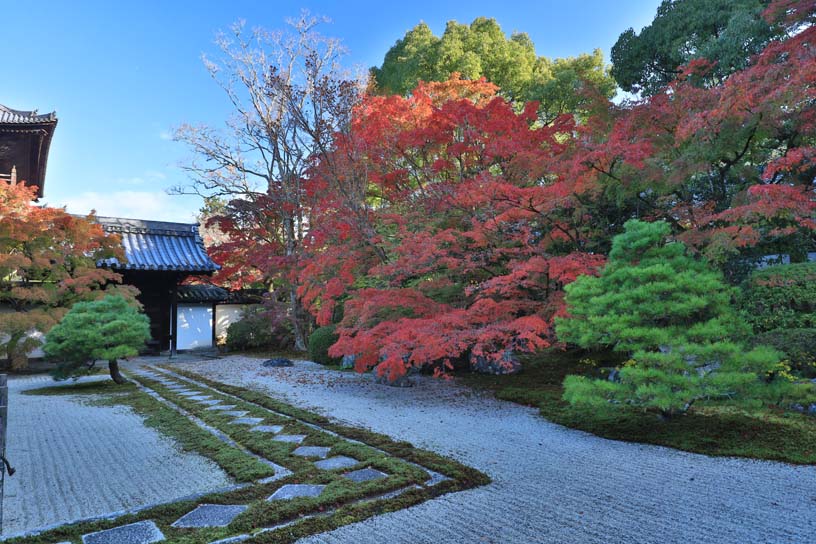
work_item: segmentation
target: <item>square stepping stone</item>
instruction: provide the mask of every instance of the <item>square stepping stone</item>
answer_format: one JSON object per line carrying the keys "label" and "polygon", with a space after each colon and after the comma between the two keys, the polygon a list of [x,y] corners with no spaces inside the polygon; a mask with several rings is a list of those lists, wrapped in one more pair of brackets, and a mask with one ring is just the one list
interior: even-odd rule
{"label": "square stepping stone", "polygon": [[305,446],[300,446],[293,451],[292,454],[293,455],[304,457],[318,457],[322,459],[325,459],[329,452],[331,448],[329,447]]}
{"label": "square stepping stone", "polygon": [[171,525],[172,527],[189,528],[216,527],[223,527],[228,525],[240,514],[247,510],[248,506],[244,505],[224,505],[202,504],[177,520]]}
{"label": "square stepping stone", "polygon": [[358,464],[360,462],[353,458],[345,456],[335,456],[314,463],[317,468],[323,470],[331,470],[345,468],[349,468]]}
{"label": "square stepping stone", "polygon": [[278,490],[266,500],[270,501],[283,500],[288,500],[301,497],[316,497],[320,495],[325,487],[325,485],[305,484],[287,484],[278,489]]}
{"label": "square stepping stone", "polygon": [[228,411],[233,409],[236,408],[236,405],[217,405],[219,406],[214,406],[207,408],[207,410],[222,411]]}
{"label": "square stepping stone", "polygon": [[82,537],[83,544],[150,544],[163,541],[165,538],[163,534],[153,521],[143,521],[135,523],[84,535]]}
{"label": "square stepping stone", "polygon": [[258,425],[251,428],[250,431],[277,434],[283,430],[283,426],[279,425]]}
{"label": "square stepping stone", "polygon": [[245,411],[235,410],[229,410],[227,411],[222,411],[221,415],[238,418],[242,417],[248,414],[250,412]]}
{"label": "square stepping stone", "polygon": [[378,470],[370,468],[366,468],[346,473],[343,476],[355,482],[364,482],[379,479],[386,478],[388,475]]}
{"label": "square stepping stone", "polygon": [[212,406],[221,404],[222,401],[216,399],[212,399],[210,400],[205,400],[197,401],[199,404],[208,406]]}
{"label": "square stepping stone", "polygon": [[300,444],[306,437],[306,435],[278,435],[274,437],[273,436],[272,440],[283,442],[291,443],[295,443]]}
{"label": "square stepping stone", "polygon": [[[231,421],[231,424],[252,425],[256,425],[262,422],[264,418],[246,417],[241,417]],[[223,412],[226,413],[228,412]]]}

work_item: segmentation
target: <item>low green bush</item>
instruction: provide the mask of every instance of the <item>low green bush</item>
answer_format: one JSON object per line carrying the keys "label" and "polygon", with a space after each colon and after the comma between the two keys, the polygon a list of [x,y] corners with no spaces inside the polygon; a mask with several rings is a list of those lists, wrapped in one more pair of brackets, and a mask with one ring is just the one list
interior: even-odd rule
{"label": "low green bush", "polygon": [[740,300],[740,306],[746,318],[757,334],[780,329],[797,329],[816,328],[816,263],[798,263],[796,264],[771,266],[754,272],[745,282]]}
{"label": "low green bush", "polygon": [[797,329],[778,329],[756,335],[752,340],[752,345],[767,345],[785,353],[792,371],[798,375],[809,379],[816,378],[816,328],[801,328]]}
{"label": "low green bush", "polygon": [[334,325],[330,325],[318,328],[310,335],[308,345],[308,351],[310,359],[315,362],[322,364],[339,364],[342,359],[330,357],[327,350],[338,340],[338,335],[336,334]]}
{"label": "low green bush", "polygon": [[250,311],[239,321],[230,324],[227,330],[226,346],[230,351],[253,350],[258,349],[281,350],[289,349],[294,344],[288,321],[284,320],[274,319],[264,312],[258,311]]}

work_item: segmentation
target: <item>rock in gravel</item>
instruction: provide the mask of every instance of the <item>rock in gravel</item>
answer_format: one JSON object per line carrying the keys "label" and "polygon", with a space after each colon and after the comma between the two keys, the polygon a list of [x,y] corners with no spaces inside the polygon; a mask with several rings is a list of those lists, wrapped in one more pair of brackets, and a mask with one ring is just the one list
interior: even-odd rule
{"label": "rock in gravel", "polygon": [[470,359],[470,363],[473,370],[477,373],[498,375],[513,374],[517,373],[521,370],[522,366],[515,353],[511,350],[505,350],[500,359],[495,359],[486,355],[479,355],[471,354]]}
{"label": "rock in gravel", "polygon": [[343,355],[341,362],[341,368],[345,369],[349,369],[354,368],[355,363],[358,355]]}
{"label": "rock in gravel", "polygon": [[294,362],[287,358],[274,358],[266,360],[262,364],[262,366],[267,367],[289,367],[294,366]]}

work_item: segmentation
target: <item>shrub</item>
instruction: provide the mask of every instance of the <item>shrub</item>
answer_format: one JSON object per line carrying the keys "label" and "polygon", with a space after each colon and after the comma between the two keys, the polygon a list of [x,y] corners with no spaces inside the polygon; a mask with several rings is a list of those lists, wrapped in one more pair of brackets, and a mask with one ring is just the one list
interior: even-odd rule
{"label": "shrub", "polygon": [[90,374],[97,360],[103,360],[108,362],[111,377],[117,384],[126,382],[119,372],[118,359],[135,356],[150,338],[150,330],[148,318],[122,297],[109,295],[100,300],[77,303],[70,309],[59,323],[48,332],[43,350],[49,358],[57,360],[58,364],[53,374],[56,379],[65,379]]}
{"label": "shrub", "polygon": [[226,346],[231,351],[264,349],[273,350],[285,350],[291,348],[293,341],[292,333],[287,320],[274,317],[268,312],[256,310],[247,310],[241,320],[230,324],[227,330]]}
{"label": "shrub", "polygon": [[311,360],[321,364],[339,364],[342,359],[338,358],[330,357],[328,353],[329,348],[338,341],[338,335],[336,334],[334,325],[331,325],[318,328],[310,335],[308,345],[308,353]]}
{"label": "shrub", "polygon": [[784,328],[793,329],[816,328],[816,263],[799,263],[795,264],[773,266],[753,272],[743,286],[743,291],[740,301],[740,306],[747,320],[753,327],[755,332],[760,333]]}
{"label": "shrub", "polygon": [[564,398],[572,404],[596,407],[615,405],[629,405],[657,411],[665,417],[685,412],[698,400],[717,398],[751,401],[785,393],[785,383],[774,383],[773,387],[766,387],[778,368],[781,354],[763,346],[747,353],[732,339],[748,329],[730,305],[734,291],[725,284],[721,273],[708,267],[706,263],[688,255],[684,244],[667,240],[671,228],[664,222],[649,223],[631,219],[625,225],[625,232],[615,237],[608,262],[599,277],[581,276],[565,288],[569,317],[556,320],[559,339],[587,348],[607,346],[632,357],[619,372],[617,381],[595,380],[580,376],[568,376],[564,384]]}
{"label": "shrub", "polygon": [[792,371],[801,376],[809,379],[816,378],[816,328],[801,328],[799,329],[778,329],[756,335],[752,340],[753,346],[765,345],[770,346],[786,354]]}

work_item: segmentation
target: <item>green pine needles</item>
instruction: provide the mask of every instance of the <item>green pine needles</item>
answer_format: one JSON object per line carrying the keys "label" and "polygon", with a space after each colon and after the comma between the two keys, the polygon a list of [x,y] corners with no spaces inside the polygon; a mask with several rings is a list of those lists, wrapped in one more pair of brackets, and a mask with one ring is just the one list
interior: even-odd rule
{"label": "green pine needles", "polygon": [[65,379],[90,374],[97,360],[108,361],[111,378],[117,383],[127,383],[118,370],[118,359],[135,356],[150,337],[149,319],[121,296],[109,295],[100,300],[77,303],[70,309],[59,323],[48,332],[43,350],[49,358],[58,361],[57,367],[53,372],[55,379]]}
{"label": "green pine needles", "polygon": [[785,396],[795,387],[784,375],[779,353],[764,346],[746,352],[739,340],[751,330],[731,307],[736,290],[726,285],[720,272],[710,269],[706,263],[688,255],[682,242],[667,241],[670,229],[667,223],[630,220],[625,225],[625,232],[615,237],[608,262],[599,277],[582,276],[565,288],[569,317],[556,320],[557,331],[561,340],[587,348],[605,347],[630,354],[631,358],[620,370],[615,380],[601,380],[572,376],[566,377],[564,398],[572,404],[598,408],[609,406],[636,406],[655,411],[665,418],[688,411],[697,400],[720,399],[752,403]]}

